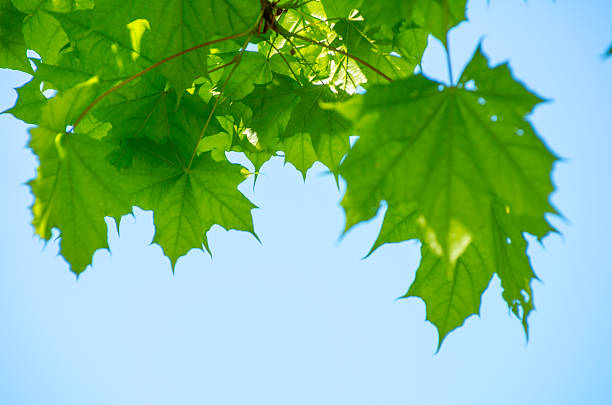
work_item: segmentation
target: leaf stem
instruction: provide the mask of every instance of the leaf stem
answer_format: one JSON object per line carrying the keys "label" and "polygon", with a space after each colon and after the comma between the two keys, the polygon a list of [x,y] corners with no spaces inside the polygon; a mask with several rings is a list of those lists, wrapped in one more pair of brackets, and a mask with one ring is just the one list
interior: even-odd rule
{"label": "leaf stem", "polygon": [[449,77],[449,86],[452,87],[454,86],[454,82],[450,52],[449,47],[450,49],[449,40],[449,36],[447,31],[446,36],[446,47],[445,45],[446,57],[447,65]]}
{"label": "leaf stem", "polygon": [[291,36],[322,47],[343,55],[356,61],[357,62],[362,64],[370,69],[374,72],[390,82],[392,82],[391,78],[375,67],[362,59],[343,50],[314,40],[292,32],[288,31],[282,27],[275,23],[274,28],[275,30],[285,36]]}
{"label": "leaf stem", "polygon": [[188,165],[187,166],[186,170],[189,171],[197,154],[199,144],[203,138],[206,131],[219,104],[222,95],[230,79],[236,70],[238,66],[239,66],[247,46],[252,36],[252,33],[250,33],[243,45],[238,56],[235,59],[236,61],[227,77],[224,82],[220,91],[220,95],[216,97],[212,108],[208,116],[204,126],[194,147],[194,149]]}
{"label": "leaf stem", "polygon": [[214,40],[205,42],[179,52],[163,59],[117,84],[100,95],[86,107],[73,124],[73,128],[76,128],[83,118],[101,101],[109,95],[133,81],[154,69],[174,59],[199,49],[218,43],[242,37],[248,35],[252,32],[252,27],[249,30]]}
{"label": "leaf stem", "polygon": [[209,74],[224,68],[236,63],[236,58],[232,58],[232,60],[231,61],[216,67],[208,71]]}
{"label": "leaf stem", "polygon": [[449,77],[449,86],[452,87],[454,86],[454,82],[452,68],[450,53],[449,31],[450,29],[449,14],[450,16],[448,0],[444,0],[444,24],[446,32],[445,39],[445,43],[444,43],[446,54],[447,65]]}

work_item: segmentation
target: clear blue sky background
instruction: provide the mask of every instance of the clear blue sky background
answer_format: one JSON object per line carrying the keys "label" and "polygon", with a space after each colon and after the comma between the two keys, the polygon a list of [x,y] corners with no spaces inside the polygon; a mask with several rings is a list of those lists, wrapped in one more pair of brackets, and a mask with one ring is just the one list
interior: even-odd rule
{"label": "clear blue sky background", "polygon": [[[568,220],[552,219],[564,235],[547,237],[542,246],[533,242],[528,250],[541,281],[534,283],[536,310],[531,317],[531,338],[527,345],[519,322],[509,315],[496,277],[484,295],[480,318],[472,317],[446,340],[439,354],[435,355],[437,336],[433,326],[425,322],[424,304],[416,299],[395,301],[410,285],[419,261],[418,244],[411,242],[383,247],[366,261],[359,260],[368,251],[380,226],[380,218],[356,229],[338,243],[344,219],[338,204],[341,194],[319,166],[310,171],[305,185],[297,171],[276,159],[266,165],[253,193],[251,180],[241,188],[260,208],[254,211],[255,227],[263,242],[262,246],[249,235],[215,228],[209,233],[214,259],[196,251],[179,261],[174,277],[158,246],[152,245],[152,214],[138,210],[121,222],[121,237],[109,230],[111,252],[98,251],[93,264],[77,282],[57,253],[57,242],[45,244],[33,236],[28,208],[33,198],[24,183],[35,175],[36,160],[25,147],[28,137],[25,126],[8,115],[0,116],[0,404],[379,404],[402,403],[433,404],[612,404],[612,306],[610,301],[612,281],[610,192],[612,169],[612,61],[601,58],[612,39],[612,1],[490,0],[469,1],[469,20],[451,33],[453,69],[460,71],[482,38],[484,51],[495,64],[508,59],[515,75],[534,91],[553,101],[538,107],[530,119],[553,151],[567,159],[556,166],[553,177],[558,189],[552,199]],[[16,95],[11,89],[26,81],[24,75],[0,70],[0,110],[11,106]],[[441,46],[433,40],[425,57],[424,72],[443,81],[447,76]]]}

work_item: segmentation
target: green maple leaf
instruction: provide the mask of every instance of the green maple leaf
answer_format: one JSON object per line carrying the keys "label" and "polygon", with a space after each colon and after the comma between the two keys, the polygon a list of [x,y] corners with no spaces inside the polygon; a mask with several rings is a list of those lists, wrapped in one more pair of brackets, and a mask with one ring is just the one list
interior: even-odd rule
{"label": "green maple leaf", "polygon": [[[60,229],[62,254],[70,263],[74,272],[79,273],[88,265],[95,250],[107,247],[104,217],[108,215],[117,218],[130,211],[131,204],[154,210],[157,230],[154,241],[160,245],[173,264],[191,249],[207,245],[205,232],[216,223],[226,228],[253,232],[250,210],[255,207],[236,188],[244,179],[240,167],[226,162],[215,162],[206,154],[196,156],[190,168],[186,168],[188,159],[187,144],[193,150],[203,119],[203,106],[194,103],[189,96],[183,98],[181,110],[168,109],[165,104],[168,95],[159,90],[145,107],[154,106],[146,116],[157,115],[165,117],[164,126],[157,122],[150,126],[140,125],[150,138],[156,138],[154,131],[162,131],[166,136],[161,144],[138,138],[138,133],[128,135],[124,132],[103,134],[103,140],[94,139],[91,134],[64,134],[66,126],[95,95],[98,82],[94,80],[59,95],[44,106],[40,127],[33,130],[31,146],[41,160],[38,177],[30,184],[37,198],[33,207],[35,228],[41,236],[48,239],[54,227]],[[123,150],[130,153],[130,166],[119,173],[106,158],[114,152],[115,142],[105,142],[109,138],[113,141],[125,138]],[[136,103],[132,105],[129,109],[122,108],[126,116],[110,120],[120,128],[124,124],[130,127],[137,126],[134,122],[124,121],[141,116],[132,109],[143,107]],[[97,111],[100,115],[118,113],[122,106],[112,103]],[[94,185],[99,193],[88,191]],[[89,121],[83,121],[79,128],[85,127]],[[185,137],[185,131],[192,131],[190,136]],[[176,99],[169,104],[176,105]]]}
{"label": "green maple leaf", "polygon": [[[374,87],[365,95],[335,107],[357,121],[356,131],[360,138],[339,170],[347,182],[347,192],[342,202],[347,215],[347,229],[374,216],[382,199],[389,204],[389,224],[382,225],[384,234],[375,244],[418,238],[424,243],[424,260],[417,274],[417,281],[407,294],[423,297],[428,309],[428,318],[438,327],[441,342],[448,332],[462,323],[464,319],[478,309],[468,297],[480,296],[494,271],[501,277],[506,302],[527,327],[526,319],[533,306],[529,281],[534,277],[525,252],[526,244],[521,233],[528,232],[540,238],[552,230],[544,218],[544,214],[556,212],[547,201],[553,189],[549,175],[555,159],[524,118],[541,100],[514,81],[506,65],[490,69],[479,50],[464,72],[456,87],[446,88],[421,76],[396,81],[389,85]],[[441,288],[436,295],[418,282],[429,274]],[[466,284],[469,277],[474,285]],[[394,226],[403,222],[403,228]]]}
{"label": "green maple leaf", "polygon": [[171,142],[161,145],[149,140],[134,140],[128,143],[133,152],[133,166],[122,171],[122,186],[129,193],[134,204],[146,210],[153,210],[156,229],[154,242],[160,245],[171,261],[173,267],[178,259],[192,249],[204,246],[209,251],[206,233],[216,223],[228,230],[232,229],[251,232],[254,236],[251,211],[255,206],[237,190],[237,186],[244,180],[240,166],[226,162],[216,162],[207,154],[200,155],[190,164],[182,158],[181,154]]}
{"label": "green maple leaf", "polygon": [[79,274],[91,263],[93,253],[98,249],[107,248],[107,228],[104,218],[109,215],[117,219],[130,211],[129,198],[118,185],[119,172],[106,160],[106,155],[112,150],[112,146],[90,136],[85,129],[75,133],[66,133],[66,128],[80,111],[95,95],[97,80],[92,79],[49,101],[42,109],[39,127],[32,129],[30,145],[40,160],[37,177],[29,183],[36,200],[32,206],[33,224],[38,235],[45,239],[50,239],[52,229],[56,228],[60,231],[61,241],[61,253],[70,264],[72,271]]}

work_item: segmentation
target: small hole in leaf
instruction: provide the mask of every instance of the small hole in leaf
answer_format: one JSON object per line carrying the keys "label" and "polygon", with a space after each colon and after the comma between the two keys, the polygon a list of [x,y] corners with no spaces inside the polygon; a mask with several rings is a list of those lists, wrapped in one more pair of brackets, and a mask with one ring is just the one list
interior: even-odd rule
{"label": "small hole in leaf", "polygon": [[31,50],[27,50],[27,56],[29,60],[32,70],[36,71],[38,67],[36,64],[33,60],[36,60],[36,62],[40,62],[41,60],[41,56],[37,53],[36,52]]}
{"label": "small hole in leaf", "polygon": [[490,120],[493,122],[497,122],[498,118],[496,115],[494,115],[490,117]]}
{"label": "small hole in leaf", "polygon": [[66,133],[72,133],[74,131],[74,127],[71,125],[67,125],[66,128]]}
{"label": "small hole in leaf", "polygon": [[401,55],[398,53],[394,51],[393,51],[388,55],[395,57],[401,58]]}
{"label": "small hole in leaf", "polygon": [[523,290],[521,290],[521,293],[523,297],[525,303],[529,302],[530,301],[530,297],[527,291]]}
{"label": "small hole in leaf", "polygon": [[469,91],[473,91],[477,90],[477,88],[474,80],[469,80],[469,81],[465,83],[464,88]]}
{"label": "small hole in leaf", "polygon": [[516,135],[521,136],[524,134],[524,130],[520,129],[518,129],[515,131]]}
{"label": "small hole in leaf", "polygon": [[481,105],[485,105],[486,103],[485,99],[481,97],[478,98],[478,103]]}
{"label": "small hole in leaf", "polygon": [[511,238],[509,237],[506,238],[506,243],[509,244],[513,243],[512,242]]}
{"label": "small hole in leaf", "polygon": [[444,85],[440,84],[438,87],[438,91],[441,92],[444,90]]}
{"label": "small hole in leaf", "polygon": [[57,94],[57,91],[53,89],[48,89],[46,90],[45,90],[41,93],[48,99],[49,99],[53,97]]}
{"label": "small hole in leaf", "polygon": [[54,97],[57,93],[57,91],[53,89],[45,89],[45,85],[44,82],[41,82],[39,88],[44,97],[45,97],[48,99]]}

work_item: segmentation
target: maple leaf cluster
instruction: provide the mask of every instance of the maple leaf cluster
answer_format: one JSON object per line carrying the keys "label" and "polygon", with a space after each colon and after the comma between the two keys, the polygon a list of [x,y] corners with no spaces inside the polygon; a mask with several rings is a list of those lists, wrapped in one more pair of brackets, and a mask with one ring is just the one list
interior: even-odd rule
{"label": "maple leaf cluster", "polygon": [[[534,305],[530,283],[535,277],[526,252],[525,232],[540,238],[553,231],[544,214],[556,212],[548,200],[553,188],[549,175],[556,159],[525,118],[541,100],[513,78],[507,65],[491,67],[479,49],[458,80],[446,86],[417,73],[430,34],[447,46],[447,31],[465,19],[465,0],[323,0],[272,2],[265,0],[185,0],[166,2],[107,0],[0,0],[0,67],[31,73],[33,79],[18,90],[18,103],[7,112],[34,126],[29,145],[40,161],[36,177],[29,184],[36,199],[32,207],[34,230],[47,240],[55,227],[61,234],[61,253],[77,275],[87,268],[96,249],[108,248],[105,216],[118,221],[135,206],[154,212],[155,239],[173,264],[193,248],[208,248],[207,231],[214,225],[253,233],[252,203],[236,189],[245,178],[243,167],[227,162],[226,151],[242,151],[258,170],[271,156],[280,155],[304,174],[318,160],[348,183],[343,202],[348,229],[375,216],[384,200],[388,206],[381,231],[371,251],[384,244],[414,239],[422,242],[422,262],[406,295],[424,299],[428,318],[438,328],[440,341],[469,316],[479,312],[481,297],[495,273],[500,277],[505,301],[527,329],[527,318]],[[349,139],[352,134],[360,137],[351,149]],[[27,58],[27,50],[35,51],[36,57]]]}

